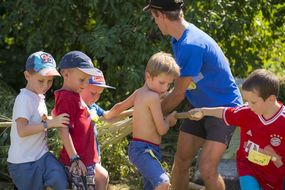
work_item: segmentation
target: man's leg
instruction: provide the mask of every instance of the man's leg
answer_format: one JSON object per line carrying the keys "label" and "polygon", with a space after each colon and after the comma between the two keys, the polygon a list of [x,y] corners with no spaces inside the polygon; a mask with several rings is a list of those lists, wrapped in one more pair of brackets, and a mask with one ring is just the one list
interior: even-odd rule
{"label": "man's leg", "polygon": [[169,182],[165,182],[161,183],[157,188],[156,186],[155,190],[169,190],[170,184]]}
{"label": "man's leg", "polygon": [[206,140],[206,141],[202,150],[199,161],[199,170],[205,186],[207,190],[225,190],[225,185],[223,180],[221,176],[219,175],[218,170],[218,165],[221,158],[226,148],[226,145],[222,143],[214,141]]}
{"label": "man's leg", "polygon": [[177,144],[177,149],[175,154],[171,177],[171,189],[176,190],[184,190],[188,189],[189,179],[189,170],[192,160],[204,142],[204,139],[197,136],[196,136],[180,131]]}

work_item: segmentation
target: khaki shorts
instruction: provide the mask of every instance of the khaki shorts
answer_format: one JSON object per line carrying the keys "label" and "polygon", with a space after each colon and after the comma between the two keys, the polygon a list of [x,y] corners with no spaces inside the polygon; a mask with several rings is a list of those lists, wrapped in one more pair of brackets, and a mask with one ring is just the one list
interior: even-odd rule
{"label": "khaki shorts", "polygon": [[198,121],[188,120],[190,119],[185,119],[182,123],[180,127],[180,130],[186,133],[187,133],[200,137],[204,139],[209,140],[220,142],[226,145],[228,145],[234,132],[235,128],[234,126],[227,126],[222,119],[220,119],[213,117],[207,116],[202,119]]}

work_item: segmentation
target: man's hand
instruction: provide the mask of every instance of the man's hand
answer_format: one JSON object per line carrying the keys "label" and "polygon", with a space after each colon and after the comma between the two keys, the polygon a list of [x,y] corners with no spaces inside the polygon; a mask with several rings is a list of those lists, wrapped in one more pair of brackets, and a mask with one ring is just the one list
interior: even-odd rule
{"label": "man's hand", "polygon": [[189,115],[189,119],[199,121],[197,120],[201,120],[204,116],[203,110],[200,108],[194,108],[196,109],[192,109],[188,111]]}

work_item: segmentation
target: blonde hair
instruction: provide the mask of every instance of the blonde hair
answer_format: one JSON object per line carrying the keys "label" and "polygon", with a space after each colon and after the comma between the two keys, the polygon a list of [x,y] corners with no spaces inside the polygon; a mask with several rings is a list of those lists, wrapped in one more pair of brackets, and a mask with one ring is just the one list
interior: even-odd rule
{"label": "blonde hair", "polygon": [[157,76],[162,73],[172,75],[176,78],[179,77],[180,73],[180,69],[173,57],[172,58],[171,54],[163,52],[159,52],[151,56],[148,62],[146,67],[145,72],[148,72],[152,78],[153,77]]}

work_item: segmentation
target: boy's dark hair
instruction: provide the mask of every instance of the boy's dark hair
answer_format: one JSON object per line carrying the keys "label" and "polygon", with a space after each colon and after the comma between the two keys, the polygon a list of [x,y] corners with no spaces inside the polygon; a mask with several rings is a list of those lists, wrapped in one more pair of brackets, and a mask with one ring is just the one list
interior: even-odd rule
{"label": "boy's dark hair", "polygon": [[277,97],[279,93],[279,79],[271,72],[264,69],[257,69],[249,75],[245,81],[242,86],[242,90],[249,91],[257,91],[260,97],[264,99],[262,100],[266,100],[270,95],[274,95]]}

